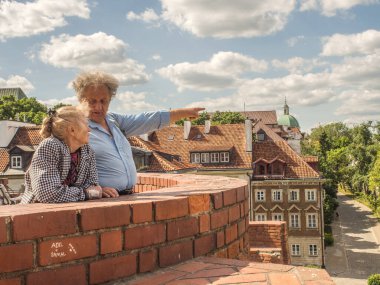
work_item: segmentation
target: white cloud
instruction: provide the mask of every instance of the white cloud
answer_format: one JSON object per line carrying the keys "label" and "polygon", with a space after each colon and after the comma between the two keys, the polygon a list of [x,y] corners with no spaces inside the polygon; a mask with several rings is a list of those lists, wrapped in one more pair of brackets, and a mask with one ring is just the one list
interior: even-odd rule
{"label": "white cloud", "polygon": [[147,93],[143,92],[138,93],[132,92],[127,92],[129,91],[126,92],[117,94],[114,102],[113,103],[118,111],[122,111],[124,113],[137,113],[143,111],[151,111],[155,110],[160,109],[160,107],[156,105],[146,102],[146,99]]}
{"label": "white cloud", "polygon": [[0,3],[0,17],[1,21],[0,28],[0,41],[9,38],[30,36],[52,31],[56,28],[64,26],[67,24],[65,17],[75,16],[78,17],[88,19],[90,14],[90,11],[86,0],[68,0],[62,1],[36,0],[38,1],[30,2],[2,1]]}
{"label": "white cloud", "polygon": [[329,64],[326,62],[324,62],[319,59],[306,59],[299,57],[294,57],[285,61],[281,61],[276,59],[272,60],[272,64],[275,68],[284,69],[288,70],[290,73],[294,73],[301,74],[307,72],[311,72],[314,68],[319,67],[326,66]]}
{"label": "white cloud", "polygon": [[300,10],[303,11],[314,10],[318,10],[325,16],[331,17],[336,15],[340,11],[345,11],[350,9],[355,6],[361,5],[365,5],[376,4],[380,3],[379,0],[345,0],[341,1],[323,0],[301,0]]}
{"label": "white cloud", "polygon": [[298,36],[290,38],[287,41],[288,46],[293,47],[299,43],[299,42],[304,40],[306,38],[303,36]]}
{"label": "white cloud", "polygon": [[324,56],[345,56],[359,54],[371,54],[380,51],[380,31],[374,30],[368,30],[361,33],[348,35],[339,34],[335,34],[329,37],[324,38],[323,41],[324,42],[323,49],[321,55]]}
{"label": "white cloud", "polygon": [[287,22],[290,13],[295,9],[296,0],[281,0],[263,1],[241,0],[229,1],[231,0],[207,1],[181,0],[161,0],[163,12],[162,18],[176,25],[181,29],[189,32],[199,37],[230,38],[248,38],[272,34],[283,29]]}
{"label": "white cloud", "polygon": [[150,78],[145,72],[145,66],[136,62],[136,61],[127,57],[126,52],[127,44],[112,35],[108,35],[102,32],[99,32],[91,35],[84,35],[80,34],[75,36],[71,36],[64,34],[57,37],[52,37],[49,43],[43,44],[39,54],[40,58],[44,63],[52,65],[56,67],[65,68],[74,68],[82,70],[100,69],[111,73],[119,79],[122,85],[128,85],[145,83]]}
{"label": "white cloud", "polygon": [[27,94],[31,91],[34,90],[34,86],[33,85],[27,78],[17,75],[13,75],[6,79],[0,77],[0,86],[3,88],[20,88],[25,92],[23,93]]}
{"label": "white cloud", "polygon": [[133,12],[132,11],[127,14],[127,19],[131,21],[138,20],[148,23],[156,22],[160,20],[160,16],[156,14],[154,10],[152,9],[148,9],[143,12],[144,13],[138,14],[136,14]]}
{"label": "white cloud", "polygon": [[227,88],[233,88],[240,80],[239,76],[243,75],[244,73],[259,72],[263,72],[267,70],[267,63],[264,61],[255,59],[238,53],[230,52],[218,52],[211,57],[210,61],[204,61],[196,63],[190,63],[186,62],[167,66],[156,71],[163,77],[167,78],[175,84],[179,91],[190,89],[202,91],[206,91],[221,90]]}
{"label": "white cloud", "polygon": [[72,105],[78,105],[79,103],[79,102],[76,96],[70,96],[72,97],[68,97],[61,99],[57,99],[53,98],[45,100],[39,100],[41,103],[47,105],[48,107],[52,107],[60,103]]}
{"label": "white cloud", "polygon": [[153,60],[157,61],[161,61],[162,58],[161,57],[159,54],[154,54],[152,57]]}

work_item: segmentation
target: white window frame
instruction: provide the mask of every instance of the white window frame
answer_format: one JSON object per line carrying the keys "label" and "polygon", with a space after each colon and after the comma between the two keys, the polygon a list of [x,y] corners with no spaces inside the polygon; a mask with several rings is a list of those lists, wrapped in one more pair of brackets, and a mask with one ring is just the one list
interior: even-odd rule
{"label": "white window frame", "polygon": [[309,256],[318,256],[318,248],[316,244],[309,244]]}
{"label": "white window frame", "polygon": [[194,163],[200,163],[200,153],[191,153],[191,162]]}
{"label": "white window frame", "polygon": [[261,189],[257,189],[256,191],[255,189],[255,201],[258,202],[264,202],[266,201],[265,190]]}
{"label": "white window frame", "polygon": [[11,168],[21,169],[22,167],[22,156],[11,156]]}
{"label": "white window frame", "polygon": [[229,162],[229,152],[221,152],[220,155],[220,162]]}
{"label": "white window frame", "polygon": [[[300,201],[299,190],[300,189],[289,189],[289,201],[292,202],[298,202]],[[293,198],[292,196],[292,192],[295,193],[296,193],[296,199],[291,199]]]}
{"label": "white window frame", "polygon": [[284,221],[284,217],[283,213],[272,213],[272,221]]}
{"label": "white window frame", "polygon": [[[289,216],[289,226],[290,228],[299,229],[300,227],[300,214],[298,213],[290,213]],[[297,219],[294,219],[295,218]]]}
{"label": "white window frame", "polygon": [[208,153],[201,153],[201,163],[209,163],[210,161],[210,154]]}
{"label": "white window frame", "polygon": [[274,202],[282,202],[283,200],[283,190],[281,189],[272,189],[272,194],[271,192],[272,196],[271,194],[272,200]]}
{"label": "white window frame", "polygon": [[313,213],[305,215],[307,216],[307,226],[308,228],[312,228],[314,229],[318,228],[318,217],[316,213]]}
{"label": "white window frame", "polygon": [[294,256],[301,256],[300,244],[292,244],[291,247],[291,255]]}
{"label": "white window frame", "polygon": [[219,153],[212,153],[210,154],[211,160],[210,159],[211,163],[219,163]]}
{"label": "white window frame", "polygon": [[308,202],[316,202],[317,200],[317,190],[315,189],[306,189],[305,192],[305,201]]}
{"label": "white window frame", "polygon": [[258,213],[256,214],[255,215],[255,221],[266,221],[267,219],[267,214],[263,213]]}

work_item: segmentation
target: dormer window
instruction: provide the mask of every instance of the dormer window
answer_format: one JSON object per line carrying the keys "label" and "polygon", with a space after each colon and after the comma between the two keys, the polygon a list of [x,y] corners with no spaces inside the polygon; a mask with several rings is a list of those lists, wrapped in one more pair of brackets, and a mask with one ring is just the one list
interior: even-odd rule
{"label": "dormer window", "polygon": [[264,141],[265,139],[265,133],[257,133],[257,140],[260,141]]}
{"label": "dormer window", "polygon": [[209,163],[210,161],[210,157],[209,153],[201,153],[201,163]]}
{"label": "dormer window", "polygon": [[11,168],[22,168],[22,157],[20,156],[12,156],[11,159]]}
{"label": "dormer window", "polygon": [[219,153],[211,153],[211,163],[218,163],[219,161]]}
{"label": "dormer window", "polygon": [[194,163],[200,163],[200,153],[191,153],[191,162]]}
{"label": "dormer window", "polygon": [[229,162],[229,152],[221,152],[220,155],[220,162]]}
{"label": "dormer window", "polygon": [[[231,150],[232,150],[233,146],[227,146],[224,145],[220,146],[204,146],[196,148],[197,149],[190,150],[190,163],[212,164],[223,164],[230,163],[230,158],[232,154]],[[210,166],[212,165],[207,165]]]}

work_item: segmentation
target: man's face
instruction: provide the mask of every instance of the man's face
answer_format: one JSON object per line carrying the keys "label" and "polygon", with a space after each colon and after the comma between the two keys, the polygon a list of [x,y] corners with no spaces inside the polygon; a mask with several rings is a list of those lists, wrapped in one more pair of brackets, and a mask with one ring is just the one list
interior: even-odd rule
{"label": "man's face", "polygon": [[104,85],[99,85],[95,86],[89,86],[85,89],[82,103],[86,103],[89,111],[88,118],[96,123],[100,123],[104,122],[105,117],[108,111],[111,96],[108,88]]}

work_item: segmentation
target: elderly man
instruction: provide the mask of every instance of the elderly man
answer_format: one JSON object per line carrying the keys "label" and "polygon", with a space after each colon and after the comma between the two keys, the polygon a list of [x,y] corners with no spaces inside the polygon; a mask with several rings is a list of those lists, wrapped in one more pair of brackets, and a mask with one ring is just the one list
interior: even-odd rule
{"label": "elderly man", "polygon": [[119,84],[117,79],[113,75],[97,71],[95,72],[86,72],[79,75],[73,82],[73,86],[77,94],[80,103],[89,108],[89,126],[91,130],[90,137],[90,145],[95,152],[96,162],[99,178],[99,182],[102,187],[104,197],[117,197],[124,194],[130,194],[132,188],[136,183],[136,170],[132,155],[131,147],[125,136],[129,137],[144,134],[164,127],[182,118],[198,118],[198,112],[204,110],[204,108],[194,108],[176,109],[169,111],[164,111],[148,112],[135,115],[124,115],[108,112],[109,105],[111,100],[115,95]]}

